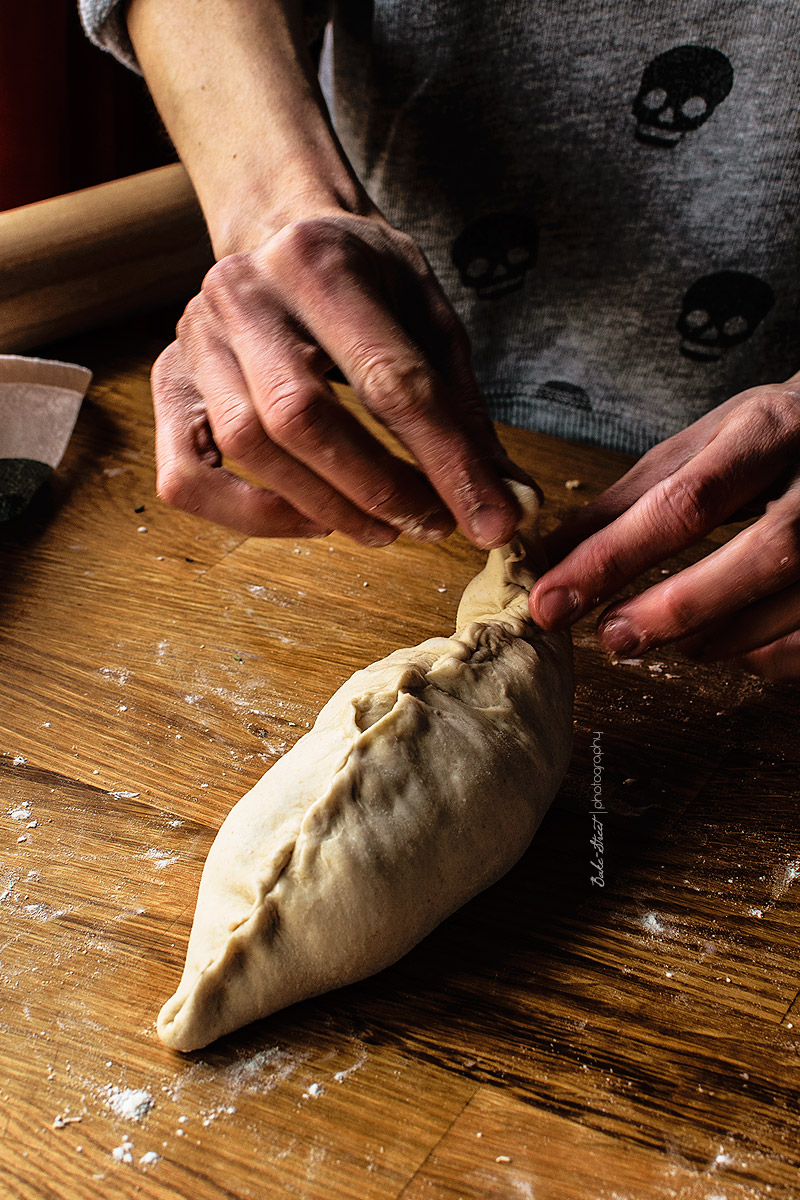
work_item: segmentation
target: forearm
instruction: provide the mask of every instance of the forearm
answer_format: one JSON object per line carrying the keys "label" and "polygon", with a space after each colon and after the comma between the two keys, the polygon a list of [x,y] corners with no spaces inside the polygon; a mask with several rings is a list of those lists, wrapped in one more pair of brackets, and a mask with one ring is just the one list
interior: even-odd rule
{"label": "forearm", "polygon": [[[471,371],[467,338],[417,245],[381,217],[357,180],[334,136],[305,45],[299,0],[132,0],[127,21],[136,56],[202,203],[218,261],[178,322],[176,341],[159,357],[153,372],[159,493],[164,499],[253,536],[307,536],[337,529],[370,546],[386,545],[402,531],[425,542],[446,536],[457,520],[476,544],[488,547],[508,542],[520,517],[504,478],[520,477],[496,438]],[[340,402],[322,373],[332,360],[344,373],[365,405],[408,449],[417,464],[393,456]],[[253,483],[222,464],[224,459],[247,472]]]}
{"label": "forearm", "polygon": [[299,0],[131,0],[127,16],[130,36],[157,107],[193,182],[204,211],[216,256],[254,248],[291,220],[328,213],[367,213],[373,209],[333,134],[304,38]]}

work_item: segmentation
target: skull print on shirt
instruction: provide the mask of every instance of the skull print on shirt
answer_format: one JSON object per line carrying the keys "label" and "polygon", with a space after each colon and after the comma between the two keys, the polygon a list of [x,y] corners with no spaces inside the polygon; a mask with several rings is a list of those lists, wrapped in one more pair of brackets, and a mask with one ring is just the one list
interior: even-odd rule
{"label": "skull print on shirt", "polygon": [[640,143],[661,148],[673,148],[690,132],[701,127],[730,92],[733,84],[733,69],[727,57],[718,50],[706,46],[686,45],[672,48],[653,59],[644,70],[640,87],[633,103],[633,113],[637,121],[635,136]]}
{"label": "skull print on shirt", "polygon": [[534,221],[527,215],[517,212],[502,212],[489,214],[479,218],[465,229],[454,242],[452,249],[452,259],[459,272],[463,285],[474,289],[480,299],[495,299],[521,288],[527,271],[535,265],[538,248],[538,230]]}
{"label": "skull print on shirt", "polygon": [[748,339],[773,306],[775,299],[772,288],[765,282],[750,274],[736,271],[720,271],[695,280],[686,293],[676,327],[682,338],[680,350],[684,356],[698,362],[718,362],[728,349]]}

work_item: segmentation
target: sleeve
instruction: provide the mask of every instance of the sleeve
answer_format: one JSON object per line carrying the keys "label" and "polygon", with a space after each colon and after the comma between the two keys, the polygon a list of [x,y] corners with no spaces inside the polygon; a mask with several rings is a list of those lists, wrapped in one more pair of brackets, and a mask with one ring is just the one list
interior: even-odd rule
{"label": "sleeve", "polygon": [[102,49],[111,53],[122,63],[136,72],[141,73],[128,33],[125,18],[125,7],[124,0],[78,0],[78,8],[83,28],[92,42]]}
{"label": "sleeve", "polygon": [[[122,63],[138,73],[142,73],[129,37],[125,17],[125,0],[78,0],[78,7],[83,27],[87,35],[95,45],[111,53]],[[308,42],[319,36],[329,18],[329,0],[303,0],[303,11]]]}

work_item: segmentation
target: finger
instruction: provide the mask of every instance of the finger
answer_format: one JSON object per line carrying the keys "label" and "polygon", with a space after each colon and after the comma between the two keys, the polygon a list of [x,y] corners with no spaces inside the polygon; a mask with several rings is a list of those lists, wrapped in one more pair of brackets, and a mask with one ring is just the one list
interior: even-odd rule
{"label": "finger", "polygon": [[[684,430],[651,448],[617,481],[594,501],[572,514],[543,540],[549,561],[556,564],[585,539],[612,522],[635,503],[655,484],[666,479],[688,463],[720,432],[729,420],[734,420],[738,427],[749,415],[748,397],[755,399],[758,392],[764,395],[764,389],[754,389],[736,396],[713,409]],[[757,514],[748,499],[741,514],[731,511],[727,520],[743,520]]]}
{"label": "finger", "polygon": [[530,474],[510,457],[502,443],[488,412],[473,371],[470,339],[464,327],[425,259],[415,283],[416,292],[399,311],[411,316],[404,323],[412,339],[423,351],[442,377],[445,401],[449,403],[455,419],[467,429],[475,442],[483,445],[503,480],[514,480],[531,488],[537,496],[540,505],[544,503],[544,493]]}
{"label": "finger", "polygon": [[[379,316],[373,316],[370,341],[354,347],[351,340],[338,345],[336,336],[328,341],[331,354],[338,357],[361,400],[409,449],[465,531],[477,545],[487,548],[508,542],[519,522],[519,510],[513,497],[502,483],[500,472],[493,459],[494,439],[488,445],[446,407],[444,382],[411,342]],[[367,312],[359,313],[355,305],[350,309],[360,328],[366,329]]]}
{"label": "finger", "polygon": [[681,648],[689,656],[700,661],[712,661],[740,656],[771,643],[800,628],[800,585],[793,585],[744,608],[721,625],[704,636],[700,636]]}
{"label": "finger", "polygon": [[628,654],[641,652],[652,646],[689,636],[739,612],[743,608],[796,582],[800,577],[800,560],[790,520],[779,510],[740,533],[718,550],[630,600],[614,606],[602,616],[598,631],[602,642],[612,652]]}
{"label": "finger", "polygon": [[469,428],[472,438],[486,446],[503,479],[512,479],[533,488],[541,505],[544,501],[543,493],[533,478],[509,456],[499,437],[487,410],[473,371],[470,340],[464,327],[429,267],[423,279],[423,306],[410,306],[413,312],[418,307],[422,319],[410,328],[411,335],[429,356],[444,380],[447,396],[454,398],[455,415]]}
{"label": "finger", "polygon": [[773,682],[781,682],[800,681],[800,630],[790,634],[769,645],[744,655],[735,661],[744,669]]}
{"label": "finger", "polygon": [[732,419],[723,434],[712,439],[691,461],[648,489],[638,500],[607,527],[588,537],[539,581],[531,595],[531,614],[545,628],[564,628],[648,568],[700,539],[754,495],[758,494],[784,465],[789,447],[766,436],[756,410],[751,412],[744,432],[738,427],[743,423]]}
{"label": "finger", "polygon": [[447,402],[445,381],[387,310],[383,299],[347,270],[322,273],[316,268],[312,280],[300,294],[301,309],[299,313],[312,336],[339,365],[368,409],[408,447],[437,491],[474,542],[483,547],[499,545],[510,539],[520,520],[519,508],[491,456],[495,448],[474,436]]}
{"label": "finger", "polygon": [[156,423],[157,491],[164,502],[250,536],[263,537],[321,537],[331,531],[323,525],[310,520],[274,493],[252,486],[220,466],[220,455],[212,439],[199,395],[186,378],[178,374],[178,357],[172,346],[154,366],[153,395]]}
{"label": "finger", "polygon": [[557,564],[580,543],[621,516],[655,484],[666,478],[694,457],[695,449],[686,442],[679,444],[677,437],[655,446],[638,460],[624,475],[594,500],[567,516],[561,524],[542,540],[550,563]]}
{"label": "finger", "polygon": [[194,353],[192,363],[194,378],[201,394],[216,445],[230,459],[252,474],[264,485],[281,496],[310,520],[323,522],[326,526],[340,530],[360,543],[373,546],[384,546],[396,539],[398,531],[363,512],[318,475],[271,441],[264,429],[240,366],[230,349],[206,331],[201,352]]}
{"label": "finger", "polygon": [[453,531],[453,519],[429,483],[415,468],[392,455],[338,401],[331,387],[314,369],[308,346],[303,344],[296,333],[285,326],[270,329],[271,322],[260,321],[254,326],[243,313],[235,328],[232,344],[256,413],[270,441],[302,463],[363,512],[422,541],[439,541]]}

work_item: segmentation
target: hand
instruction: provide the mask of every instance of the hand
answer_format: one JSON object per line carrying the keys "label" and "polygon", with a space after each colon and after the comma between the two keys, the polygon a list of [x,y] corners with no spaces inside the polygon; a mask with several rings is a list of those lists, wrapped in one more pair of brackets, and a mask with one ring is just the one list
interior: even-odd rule
{"label": "hand", "polygon": [[649,450],[626,475],[580,512],[563,523],[545,542],[550,560],[558,563],[538,582],[531,595],[531,614],[544,628],[565,628],[637,577],[643,571],[703,538],[744,506],[760,500],[761,517],[703,559],[628,600],[610,606],[599,619],[598,634],[606,649],[625,655],[638,654],[662,643],[679,642],[689,655],[705,661],[732,657],[747,669],[770,679],[800,679],[800,374],[783,384],[758,387],[736,396],[678,434]]}
{"label": "hand", "polygon": [[[424,542],[447,536],[456,520],[477,546],[496,546],[510,539],[520,513],[502,475],[528,480],[506,457],[485,410],[471,370],[467,337],[416,244],[377,217],[342,214],[291,222],[253,251],[227,255],[212,268],[178,324],[177,338],[155,362],[153,378],[159,496],[169,503],[254,536],[315,536],[337,529],[366,545],[387,545],[402,531]],[[333,361],[342,369],[367,409],[409,449],[422,471],[392,455],[341,405],[323,374]],[[258,481],[254,484],[221,467],[223,454]]]}

